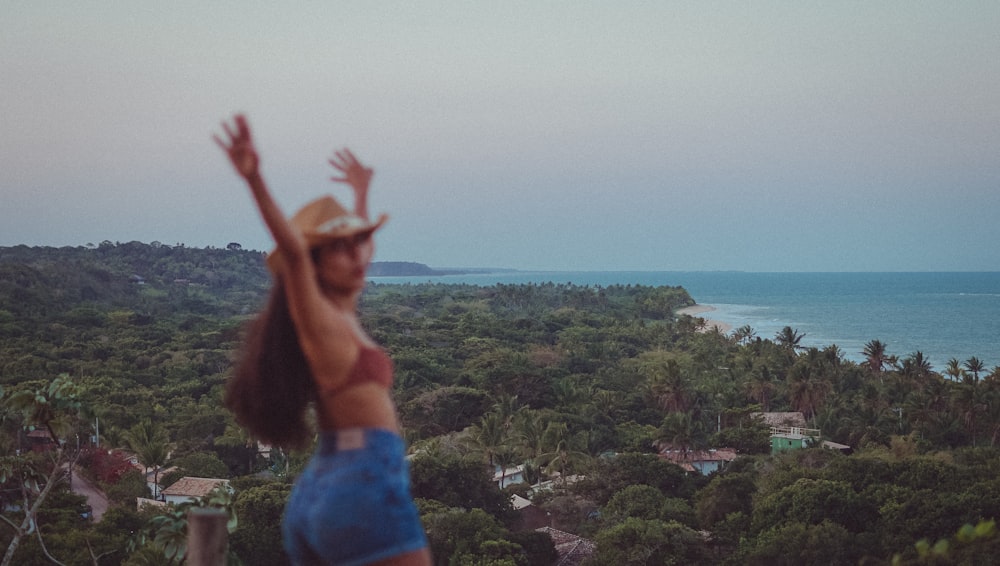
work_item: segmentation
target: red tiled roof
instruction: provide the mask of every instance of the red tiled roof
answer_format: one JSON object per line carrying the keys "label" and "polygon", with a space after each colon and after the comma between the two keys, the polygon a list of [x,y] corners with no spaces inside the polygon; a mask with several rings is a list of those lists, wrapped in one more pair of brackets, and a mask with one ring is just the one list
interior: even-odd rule
{"label": "red tiled roof", "polygon": [[199,497],[206,495],[218,486],[228,484],[228,479],[185,477],[179,480],[166,489],[161,492],[163,496],[176,496]]}

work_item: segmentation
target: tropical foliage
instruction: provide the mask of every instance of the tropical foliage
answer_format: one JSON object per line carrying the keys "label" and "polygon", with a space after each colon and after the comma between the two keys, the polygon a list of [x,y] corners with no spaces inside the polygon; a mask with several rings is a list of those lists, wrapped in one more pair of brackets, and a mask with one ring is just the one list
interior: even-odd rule
{"label": "tropical foliage", "polygon": [[[414,489],[438,564],[551,564],[552,546],[527,533],[508,496],[529,496],[549,526],[594,539],[597,564],[794,564],[984,563],[998,544],[988,521],[1000,516],[1000,370],[973,358],[933,369],[920,352],[898,354],[874,337],[853,362],[838,347],[803,348],[801,333],[791,327],[765,338],[746,326],[726,335],[676,311],[695,302],[683,288],[645,286],[371,284],[363,299],[363,324],[389,350],[396,364],[395,395],[411,450]],[[14,563],[115,564],[160,563],[178,555],[183,522],[176,512],[139,514],[130,499],[146,489],[140,477],[147,469],[164,486],[183,475],[218,475],[233,479],[232,508],[240,518],[230,549],[247,564],[281,562],[279,518],[292,481],[308,455],[262,451],[221,406],[221,389],[239,345],[242,327],[261,304],[270,282],[260,253],[239,249],[198,249],[158,244],[105,242],[77,248],[0,248],[0,426],[2,537]],[[800,411],[823,438],[852,447],[852,456],[817,448],[771,455],[760,411]],[[717,447],[737,448],[741,458],[708,477],[685,471],[655,455],[661,448],[687,453]],[[95,523],[59,471],[69,462],[114,497],[111,510]],[[51,450],[31,451],[35,429],[60,440]],[[129,545],[122,532],[142,533],[156,545]],[[123,469],[124,454],[134,455],[138,469]]]}

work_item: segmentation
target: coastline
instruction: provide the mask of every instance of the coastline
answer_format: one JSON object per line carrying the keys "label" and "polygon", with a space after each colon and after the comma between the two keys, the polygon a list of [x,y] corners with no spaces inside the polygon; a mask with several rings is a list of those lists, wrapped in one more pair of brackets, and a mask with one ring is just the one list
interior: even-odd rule
{"label": "coastline", "polygon": [[699,316],[699,315],[717,310],[716,308],[708,305],[696,304],[691,306],[676,310],[676,315],[687,315],[696,318],[702,318],[706,324],[702,332],[708,332],[717,330],[723,334],[727,334],[733,330],[733,326],[724,322]]}

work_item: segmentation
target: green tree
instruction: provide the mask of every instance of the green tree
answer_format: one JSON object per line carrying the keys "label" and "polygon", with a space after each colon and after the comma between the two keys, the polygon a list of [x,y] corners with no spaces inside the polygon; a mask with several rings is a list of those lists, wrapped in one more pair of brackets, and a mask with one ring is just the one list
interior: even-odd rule
{"label": "green tree", "polygon": [[601,511],[602,522],[609,526],[621,522],[630,517],[642,519],[653,519],[665,521],[676,521],[688,526],[693,526],[695,522],[694,513],[687,501],[679,498],[668,498],[655,488],[647,485],[634,485],[625,488],[615,493]]}
{"label": "green tree", "polygon": [[129,544],[130,551],[137,552],[138,556],[133,556],[128,564],[141,563],[139,559],[147,552],[150,557],[165,560],[168,565],[182,564],[187,554],[187,529],[189,512],[196,509],[219,509],[225,511],[228,517],[227,530],[230,534],[236,529],[238,522],[237,517],[233,510],[233,499],[231,491],[227,488],[217,488],[208,494],[197,499],[186,501],[177,505],[165,508],[164,512],[151,518],[142,529],[138,531]]}
{"label": "green tree", "polygon": [[800,343],[805,335],[790,327],[786,326],[776,334],[774,340],[778,344],[788,352],[791,353],[801,348]]}
{"label": "green tree", "polygon": [[36,533],[41,544],[41,531],[38,525],[38,517],[44,503],[64,476],[66,465],[71,468],[78,455],[78,450],[58,440],[72,432],[75,418],[81,413],[80,388],[67,376],[61,375],[47,384],[34,389],[25,388],[4,397],[2,410],[16,418],[28,429],[38,428],[47,432],[56,445],[48,460],[39,462],[48,466],[48,470],[36,466],[28,457],[19,455],[3,457],[0,461],[0,484],[7,482],[9,478],[13,478],[19,491],[23,516],[19,522],[0,513],[0,521],[12,529],[12,537],[0,565],[5,566],[12,564],[18,548],[25,537]]}
{"label": "green tree", "polygon": [[700,524],[705,529],[712,530],[714,526],[731,514],[740,513],[748,516],[753,512],[752,498],[757,489],[754,475],[750,473],[729,473],[714,476],[707,485],[697,492],[694,498],[696,514]]}
{"label": "green tree", "polygon": [[694,565],[708,563],[705,544],[701,536],[695,531],[675,521],[668,522],[634,518],[627,518],[622,522],[601,531],[595,537],[597,551],[592,560],[593,564],[612,564],[626,566],[653,566]]}
{"label": "green tree", "polygon": [[854,533],[863,532],[874,520],[877,513],[873,506],[850,487],[846,482],[821,479],[802,478],[789,485],[763,497],[755,504],[752,517],[752,527],[758,532],[786,523],[798,522],[810,525],[816,525],[827,520],[835,522]]}
{"label": "green tree", "polygon": [[823,521],[818,524],[805,524],[801,522],[793,522],[776,526],[763,532],[753,539],[746,539],[741,545],[740,552],[730,563],[752,566],[792,566],[809,565],[856,566],[861,556],[858,548],[856,536],[836,522]]}
{"label": "green tree", "polygon": [[539,464],[545,466],[546,473],[551,474],[558,472],[561,478],[565,478],[568,472],[583,472],[590,460],[589,454],[579,449],[580,437],[571,436],[565,422],[550,422],[543,435],[544,451],[538,456]]}
{"label": "green tree", "polygon": [[230,547],[246,566],[265,566],[287,563],[288,559],[283,548],[281,527],[284,509],[291,492],[291,484],[272,482],[237,493],[233,502],[233,508],[236,516],[240,518],[239,525],[230,538]]}
{"label": "green tree", "polygon": [[[161,467],[165,464],[170,451],[167,433],[158,425],[153,423],[151,419],[146,417],[123,434],[123,439],[130,450],[135,453],[139,461],[144,467],[147,474],[151,467],[154,473],[154,486],[159,486],[159,474]],[[154,488],[153,499],[159,499],[161,495],[157,492],[158,488]]]}
{"label": "green tree", "polygon": [[215,453],[211,452],[196,452],[173,459],[172,463],[179,468],[184,475],[189,476],[208,478],[227,478],[229,475],[229,469]]}
{"label": "green tree", "polygon": [[435,500],[448,507],[468,509],[482,509],[497,517],[505,517],[510,511],[510,503],[499,489],[492,481],[492,474],[482,462],[474,460],[466,460],[453,456],[438,456],[427,454],[419,454],[410,461],[412,492],[414,497]]}
{"label": "green tree", "polygon": [[824,402],[832,389],[832,385],[826,375],[826,368],[818,350],[812,347],[806,355],[798,358],[789,371],[788,380],[789,394],[793,409],[803,413],[807,419],[812,419]]}
{"label": "green tree", "polygon": [[485,564],[517,566],[526,562],[526,556],[522,547],[508,539],[509,533],[496,518],[492,517],[481,509],[461,509],[450,508],[436,510],[422,517],[435,565],[446,566],[465,564]]}
{"label": "green tree", "polygon": [[883,373],[889,363],[890,358],[886,350],[886,344],[878,340],[871,340],[865,344],[862,354],[865,356],[865,366],[867,370],[881,381],[883,380]]}

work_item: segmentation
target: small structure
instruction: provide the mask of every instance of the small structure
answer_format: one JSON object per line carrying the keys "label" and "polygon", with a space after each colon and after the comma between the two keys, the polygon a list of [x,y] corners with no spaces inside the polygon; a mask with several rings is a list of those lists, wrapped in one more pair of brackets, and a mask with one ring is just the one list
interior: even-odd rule
{"label": "small structure", "polygon": [[175,466],[171,466],[167,468],[153,468],[145,471],[145,476],[147,487],[153,495],[153,499],[162,499],[162,488],[158,482],[165,474],[176,471],[178,468]]}
{"label": "small structure", "polygon": [[568,475],[564,478],[560,476],[559,472],[555,472],[549,476],[553,479],[542,481],[532,485],[528,491],[529,496],[533,496],[537,493],[543,491],[551,491],[558,487],[567,487],[585,479],[585,476],[577,475]]}
{"label": "small structure", "polygon": [[761,412],[750,414],[754,418],[760,418],[767,427],[797,427],[804,428],[808,425],[802,412]]}
{"label": "small structure", "polygon": [[497,465],[494,470],[493,481],[501,489],[510,485],[524,482],[524,465],[519,465],[515,467],[502,467]]}
{"label": "small structure", "polygon": [[771,451],[773,455],[783,451],[807,448],[818,444],[820,437],[820,430],[798,427],[771,427]]}
{"label": "small structure", "polygon": [[596,545],[593,541],[562,531],[548,527],[543,527],[535,530],[541,532],[548,534],[552,540],[554,544],[559,557],[554,566],[578,566],[591,557],[592,557],[596,550]]}
{"label": "small structure", "polygon": [[52,437],[47,428],[37,428],[26,433],[27,442],[29,447],[32,452],[47,452],[59,448],[59,443]]}
{"label": "small structure", "polygon": [[821,447],[832,450],[836,450],[846,455],[851,454],[853,450],[849,445],[845,445],[825,440],[820,443]]}
{"label": "small structure", "polygon": [[666,448],[658,454],[661,458],[677,465],[689,472],[696,472],[705,475],[718,471],[737,458],[736,449],[728,448],[723,448],[704,450],[677,450],[670,448]]}
{"label": "small structure", "polygon": [[211,478],[183,477],[172,485],[161,492],[164,501],[169,504],[178,504],[204,496],[208,494],[214,489],[221,486],[228,486],[229,481],[225,479]]}
{"label": "small structure", "polygon": [[518,531],[527,531],[536,530],[542,527],[551,526],[551,518],[548,513],[532,503],[530,500],[515,494],[511,498],[512,506],[515,512],[515,519],[513,525],[513,530]]}
{"label": "small structure", "polygon": [[515,494],[510,498],[512,506],[515,511],[519,511],[532,505],[531,501],[527,499],[516,494]]}
{"label": "small structure", "polygon": [[771,453],[775,454],[783,451],[800,449],[815,446],[839,451],[845,454],[850,454],[851,446],[820,440],[821,430],[807,428],[806,420],[801,412],[769,412],[767,413],[754,413],[752,416],[761,418],[764,423],[771,428]]}
{"label": "small structure", "polygon": [[146,498],[136,498],[136,510],[141,511],[145,508],[149,507],[152,508],[159,508],[166,507],[166,503],[162,501],[155,500]]}

